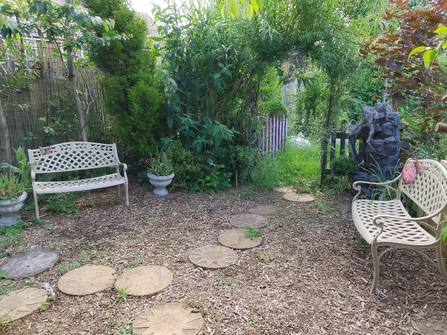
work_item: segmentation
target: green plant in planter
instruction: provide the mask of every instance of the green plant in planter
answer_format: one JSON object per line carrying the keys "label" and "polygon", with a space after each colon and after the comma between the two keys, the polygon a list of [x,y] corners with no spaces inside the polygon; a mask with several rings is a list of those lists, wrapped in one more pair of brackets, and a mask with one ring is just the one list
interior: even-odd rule
{"label": "green plant in planter", "polygon": [[163,151],[159,153],[158,153],[156,157],[153,157],[147,161],[148,165],[148,167],[147,172],[153,175],[160,176],[166,176],[170,175],[173,171],[173,169],[172,160],[168,157],[164,151]]}
{"label": "green plant in planter", "polygon": [[0,163],[0,169],[4,169],[4,171],[0,173],[0,200],[10,200],[19,197],[23,192],[31,188],[31,180],[30,171],[32,165],[28,164],[25,152],[23,148],[19,147],[18,150],[14,149],[16,157],[17,163],[17,167],[7,163]]}

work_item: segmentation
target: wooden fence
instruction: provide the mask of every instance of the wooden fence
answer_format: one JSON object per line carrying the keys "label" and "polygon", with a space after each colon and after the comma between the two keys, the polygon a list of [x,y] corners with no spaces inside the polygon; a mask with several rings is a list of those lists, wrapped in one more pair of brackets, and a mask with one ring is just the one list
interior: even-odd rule
{"label": "wooden fence", "polygon": [[[27,84],[11,94],[1,96],[9,131],[11,148],[35,148],[53,143],[77,140],[81,140],[78,115],[74,102],[74,99],[70,92],[68,80],[64,76],[53,70],[53,66],[47,62],[43,75],[36,79],[29,80]],[[100,142],[106,140],[108,136],[107,131],[110,127],[109,117],[104,112],[102,91],[96,80],[96,70],[91,68],[76,69],[75,78],[76,84],[82,103],[87,125],[88,140]],[[2,161],[1,152],[0,153],[0,161]]]}
{"label": "wooden fence", "polygon": [[262,130],[260,137],[260,143],[262,152],[271,152],[272,154],[276,154],[284,144],[287,137],[288,118],[284,115],[277,115],[271,116],[267,115],[265,118],[265,124]]}

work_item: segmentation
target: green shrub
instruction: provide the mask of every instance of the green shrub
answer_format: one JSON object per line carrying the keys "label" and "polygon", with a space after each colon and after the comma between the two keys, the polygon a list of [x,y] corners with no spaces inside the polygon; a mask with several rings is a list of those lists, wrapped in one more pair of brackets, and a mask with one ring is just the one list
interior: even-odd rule
{"label": "green shrub", "polygon": [[345,156],[337,156],[332,160],[331,165],[331,170],[334,175],[339,176],[349,176],[354,174],[356,170],[356,166],[355,162],[352,158]]}

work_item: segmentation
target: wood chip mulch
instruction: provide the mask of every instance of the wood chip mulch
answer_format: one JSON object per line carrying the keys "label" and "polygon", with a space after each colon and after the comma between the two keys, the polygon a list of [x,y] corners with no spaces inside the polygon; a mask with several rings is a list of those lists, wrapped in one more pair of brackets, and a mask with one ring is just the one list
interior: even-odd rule
{"label": "wood chip mulch", "polygon": [[[414,251],[396,250],[386,254],[382,260],[378,295],[369,294],[373,273],[370,250],[358,242],[349,211],[351,199],[350,195],[320,196],[313,203],[286,202],[282,193],[257,191],[247,187],[232,189],[213,195],[204,193],[194,194],[172,191],[165,197],[156,197],[150,189],[132,181],[129,190],[130,206],[126,207],[113,188],[94,191],[81,201],[91,205],[74,214],[41,212],[42,224],[30,223],[23,232],[25,239],[7,250],[13,255],[28,250],[32,246],[57,248],[61,259],[50,269],[32,277],[13,280],[9,287],[12,291],[27,286],[40,288],[43,282],[49,283],[56,294],[55,301],[48,300],[43,308],[16,321],[0,325],[0,335],[58,334],[75,335],[123,334],[130,334],[129,325],[144,311],[152,307],[177,302],[202,314],[203,322],[199,335],[352,334],[445,334],[447,322],[447,287],[437,269]],[[66,263],[71,269],[84,264],[104,265],[113,268],[118,276],[137,266],[151,265],[167,267],[173,273],[173,281],[165,290],[149,296],[120,296],[114,287],[84,297],[68,295],[58,290],[57,284],[62,275],[58,267]],[[268,226],[262,229],[263,243],[253,249],[237,250],[238,260],[228,267],[216,270],[196,267],[187,259],[194,249],[208,245],[218,245],[218,236],[224,231],[231,229],[230,218],[260,205],[274,205],[280,210],[267,216]],[[32,209],[24,215],[32,217]]]}

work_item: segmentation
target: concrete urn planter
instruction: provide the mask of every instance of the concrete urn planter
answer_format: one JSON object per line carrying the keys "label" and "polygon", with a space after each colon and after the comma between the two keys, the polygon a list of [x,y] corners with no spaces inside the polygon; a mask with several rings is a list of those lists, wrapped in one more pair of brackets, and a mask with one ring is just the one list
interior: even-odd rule
{"label": "concrete urn planter", "polygon": [[153,192],[156,195],[161,196],[165,196],[169,193],[166,187],[171,184],[173,177],[174,179],[175,173],[171,173],[170,175],[164,176],[159,176],[148,173],[147,174],[150,182],[155,188]]}
{"label": "concrete urn planter", "polygon": [[20,197],[14,199],[8,200],[0,200],[0,227],[13,225],[20,221],[21,218],[19,212],[22,208],[27,197],[27,193],[24,191]]}

